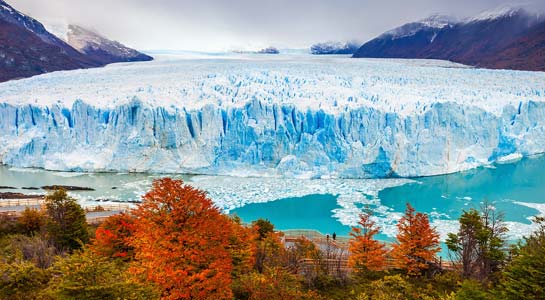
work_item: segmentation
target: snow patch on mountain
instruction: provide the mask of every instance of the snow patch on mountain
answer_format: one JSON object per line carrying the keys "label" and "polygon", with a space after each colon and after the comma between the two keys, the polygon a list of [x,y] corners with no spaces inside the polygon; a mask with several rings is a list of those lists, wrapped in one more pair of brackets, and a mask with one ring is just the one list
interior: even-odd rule
{"label": "snow patch on mountain", "polygon": [[466,23],[485,21],[490,21],[502,18],[510,18],[516,15],[521,13],[525,13],[527,11],[523,5],[505,4],[492,9],[486,10],[472,17],[465,20]]}
{"label": "snow patch on mountain", "polygon": [[398,39],[415,35],[418,32],[424,30],[439,30],[448,27],[452,26],[457,23],[453,17],[437,14],[429,17],[416,22],[409,23],[402,26],[386,32],[380,37],[385,38],[387,37],[393,39]]}

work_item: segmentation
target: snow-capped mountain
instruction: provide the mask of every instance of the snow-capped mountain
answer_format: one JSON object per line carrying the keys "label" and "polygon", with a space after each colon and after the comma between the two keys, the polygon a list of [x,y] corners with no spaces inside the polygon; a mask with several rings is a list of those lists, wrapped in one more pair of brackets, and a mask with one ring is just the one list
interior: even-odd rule
{"label": "snow-capped mountain", "polygon": [[[437,14],[424,19],[420,20],[416,22],[406,24],[402,26],[386,32],[380,36],[383,37],[381,38],[394,40],[413,36],[423,31],[430,32],[435,34],[441,30],[445,28],[450,28],[456,24],[456,20],[451,17]],[[431,42],[432,38],[429,39]]]}
{"label": "snow-capped mountain", "polygon": [[527,9],[522,5],[505,4],[489,10],[486,10],[472,17],[463,20],[464,23],[468,23],[484,21],[492,21],[497,19],[506,18],[510,18],[522,13],[523,14],[527,13]]}
{"label": "snow-capped mountain", "polygon": [[0,81],[5,81],[10,79],[26,77],[52,71],[74,69],[98,66],[98,64],[74,49],[66,43],[47,31],[41,23],[34,19],[19,12],[4,1],[0,0]]}
{"label": "snow-capped mountain", "polygon": [[120,62],[143,61],[149,61],[153,59],[152,57],[127,47],[116,41],[113,41],[108,39],[96,32],[77,25],[73,25],[64,23],[55,24],[55,23],[46,24],[47,28],[74,48],[96,62],[102,64],[106,64]]}
{"label": "snow-capped mountain", "polygon": [[354,53],[354,57],[368,57],[391,58],[417,58],[422,49],[433,43],[436,38],[442,31],[447,30],[453,27],[455,23],[451,18],[439,15],[435,15],[428,18],[415,22],[407,24],[386,32],[377,38],[368,42],[361,47]]}
{"label": "snow-capped mountain", "polygon": [[317,55],[322,55],[353,54],[358,49],[360,45],[354,42],[327,42],[321,43],[313,44],[310,49],[312,54]]}
{"label": "snow-capped mountain", "polygon": [[98,67],[115,62],[140,61],[151,60],[152,58],[135,50],[126,47],[117,42],[111,41],[97,34],[77,26],[66,26],[58,37],[47,30],[41,22],[21,13],[4,1],[0,0],[0,82],[15,79],[33,76],[54,71]]}
{"label": "snow-capped mountain", "polygon": [[17,26],[25,29],[39,37],[43,42],[63,48],[68,48],[67,45],[58,38],[46,30],[43,24],[32,18],[28,16],[23,14],[16,10],[4,1],[0,0],[0,20]]}
{"label": "snow-capped mountain", "polygon": [[454,172],[516,157],[545,152],[545,72],[478,70],[443,61],[399,60],[360,60],[338,57],[274,57],[262,55],[250,58],[204,58],[154,62],[47,74],[0,84],[0,163],[20,167],[39,167],[53,170],[92,171],[141,171],[235,175],[244,176],[336,177],[352,178],[437,175]]}
{"label": "snow-capped mountain", "polygon": [[[505,68],[527,70],[545,70],[545,62],[539,59],[545,50],[545,45],[528,41],[529,38],[539,40],[544,38],[538,35],[539,29],[545,27],[545,20],[542,16],[528,12],[525,8],[521,7],[501,6],[503,7],[484,12],[474,17],[457,22],[445,17],[435,17],[431,19],[407,24],[387,32],[363,45],[354,55],[354,57],[405,58],[420,58],[443,59],[479,67],[496,68]],[[531,43],[534,47],[522,48],[530,44],[520,43],[521,39]],[[523,59],[515,54],[526,53]]]}

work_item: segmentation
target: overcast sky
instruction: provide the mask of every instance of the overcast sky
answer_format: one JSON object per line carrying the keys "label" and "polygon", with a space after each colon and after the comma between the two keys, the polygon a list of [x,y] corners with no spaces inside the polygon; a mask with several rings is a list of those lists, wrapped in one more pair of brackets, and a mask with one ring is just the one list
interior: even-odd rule
{"label": "overcast sky", "polygon": [[[303,0],[92,0],[6,0],[15,8],[39,20],[60,20],[89,27],[110,38],[141,50],[162,49],[204,50],[208,51],[246,49],[274,46],[281,48],[304,48],[315,42],[328,41],[356,40],[360,42],[366,41],[385,31],[402,24],[429,16],[434,13],[440,13],[463,17],[473,15],[485,10],[505,4],[507,0]],[[545,0],[529,0],[537,7],[545,7]]]}

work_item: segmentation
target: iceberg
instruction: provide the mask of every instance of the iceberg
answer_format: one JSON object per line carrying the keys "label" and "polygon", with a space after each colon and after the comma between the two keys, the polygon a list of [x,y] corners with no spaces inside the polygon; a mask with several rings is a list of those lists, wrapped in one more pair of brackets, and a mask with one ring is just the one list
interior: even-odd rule
{"label": "iceberg", "polygon": [[239,57],[216,57],[120,64],[99,69],[63,71],[0,84],[0,163],[15,167],[32,167],[58,171],[127,172],[146,172],[302,178],[381,178],[427,176],[456,172],[511,158],[545,152],[545,73],[475,69],[443,61],[368,59],[356,60],[348,58],[244,55]]}

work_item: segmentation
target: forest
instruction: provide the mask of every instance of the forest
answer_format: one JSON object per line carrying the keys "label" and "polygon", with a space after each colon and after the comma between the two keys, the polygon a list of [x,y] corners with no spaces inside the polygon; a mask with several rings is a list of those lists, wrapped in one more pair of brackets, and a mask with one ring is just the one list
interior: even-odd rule
{"label": "forest", "polygon": [[217,208],[204,192],[177,180],[166,178],[154,181],[151,189],[134,209],[122,214],[113,215],[97,226],[87,224],[84,209],[63,190],[52,191],[46,196],[45,205],[40,209],[27,208],[19,217],[0,215],[0,299],[27,299],[206,299],[273,300],[310,299],[446,299],[545,299],[545,218],[535,217],[536,231],[516,243],[507,242],[507,229],[500,213],[486,201],[479,209],[463,210],[457,232],[450,233],[445,243],[449,254],[449,259],[437,256],[441,249],[439,233],[430,224],[428,215],[416,211],[409,204],[397,224],[398,231],[395,242],[385,243],[375,239],[381,229],[375,224],[372,208],[366,208],[346,242],[347,250],[340,246],[341,242],[330,238],[320,243],[304,237],[288,238],[264,218],[245,225],[237,216],[227,215]]}

